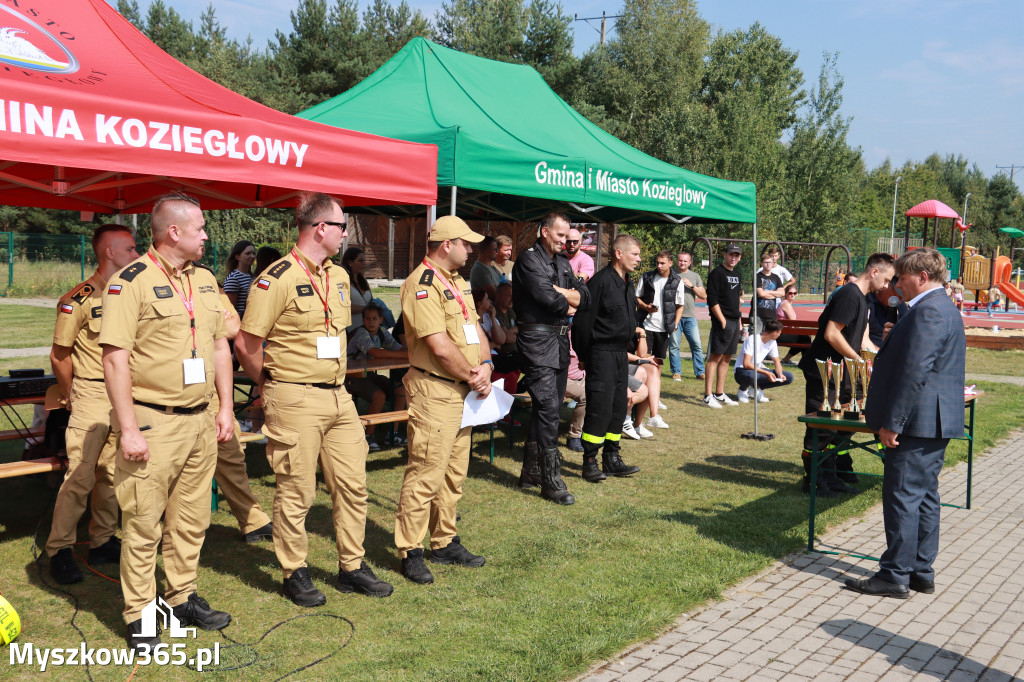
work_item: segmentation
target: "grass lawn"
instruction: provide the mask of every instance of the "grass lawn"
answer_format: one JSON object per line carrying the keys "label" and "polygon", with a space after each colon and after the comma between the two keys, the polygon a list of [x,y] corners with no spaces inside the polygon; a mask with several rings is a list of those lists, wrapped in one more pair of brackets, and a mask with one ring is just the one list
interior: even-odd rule
{"label": "grass lawn", "polygon": [[[436,584],[422,587],[402,579],[393,540],[394,519],[404,466],[404,450],[393,449],[371,455],[367,468],[370,499],[366,539],[367,559],[380,577],[395,584],[395,594],[382,601],[335,591],[336,558],[328,494],[322,482],[308,520],[311,574],[329,598],[326,607],[303,611],[279,595],[280,573],[270,544],[244,545],[225,502],[214,515],[201,559],[199,593],[235,619],[225,633],[237,641],[254,642],[278,622],[304,615],[272,631],[259,645],[222,651],[221,666],[255,663],[239,672],[210,672],[211,679],[276,678],[348,645],[303,675],[308,679],[384,680],[563,679],[581,673],[592,663],[661,632],[683,612],[717,598],[726,588],[805,545],[807,498],[799,492],[802,430],[794,419],[803,409],[802,374],[795,385],[771,392],[772,401],[759,407],[760,432],[775,433],[774,441],[756,442],[739,438],[753,427],[753,404],[712,411],[699,404],[703,386],[693,379],[664,383],[665,420],[672,426],[649,441],[623,441],[623,459],[642,468],[637,476],[592,485],[581,480],[579,455],[563,450],[567,484],[578,500],[573,507],[558,507],[516,487],[524,427],[516,430],[516,448],[509,448],[507,433],[498,432],[495,463],[490,464],[487,434],[474,434],[474,452],[461,504],[460,536],[469,549],[488,558],[480,570],[431,565]],[[21,614],[24,630],[19,642],[54,647],[77,647],[82,638],[72,626],[73,598],[46,588],[33,561],[34,534],[44,543],[54,494],[41,479],[0,479],[0,589]],[[89,573],[84,582],[67,588],[81,608],[74,621],[93,647],[117,647],[122,640],[120,588],[113,582]],[[978,453],[1022,423],[1024,396],[1017,386],[985,383],[978,413]],[[880,502],[880,484],[873,478],[858,496],[819,501],[819,532]],[[249,446],[248,459],[254,493],[267,510],[272,505],[273,479],[261,446]],[[180,679],[192,674],[150,666],[137,672],[134,679]],[[94,680],[124,680],[131,670],[92,667]],[[202,632],[187,648],[224,642],[217,633]],[[880,473],[879,461],[859,453],[858,469]],[[2,462],[19,457],[20,444],[0,444]],[[82,679],[81,670],[53,668],[55,679]],[[959,441],[948,449],[950,464],[967,453]]]}
{"label": "grass lawn", "polygon": [[0,305],[0,329],[4,330],[0,341],[0,348],[21,348],[41,346],[49,347],[52,343],[56,312],[55,309],[21,305]]}

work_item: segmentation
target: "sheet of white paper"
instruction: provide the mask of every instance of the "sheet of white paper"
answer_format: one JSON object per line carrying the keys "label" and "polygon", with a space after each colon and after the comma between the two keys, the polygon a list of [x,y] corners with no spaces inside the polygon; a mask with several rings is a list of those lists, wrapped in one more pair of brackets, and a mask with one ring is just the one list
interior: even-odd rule
{"label": "sheet of white paper", "polygon": [[513,397],[501,388],[503,381],[492,384],[492,390],[486,398],[480,399],[478,391],[470,391],[465,400],[461,428],[494,423],[509,413],[513,402]]}

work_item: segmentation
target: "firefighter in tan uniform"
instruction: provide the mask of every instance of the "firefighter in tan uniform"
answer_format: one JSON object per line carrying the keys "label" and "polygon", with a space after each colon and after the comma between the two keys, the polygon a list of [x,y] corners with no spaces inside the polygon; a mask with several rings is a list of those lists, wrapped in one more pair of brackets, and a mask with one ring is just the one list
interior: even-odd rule
{"label": "firefighter in tan uniform", "polygon": [[267,456],[277,478],[273,514],[275,552],[283,570],[283,593],[299,606],[312,607],[326,603],[326,596],[313,585],[306,562],[309,545],[304,522],[316,495],[316,470],[318,458],[332,499],[332,510],[339,564],[338,589],[343,592],[358,592],[384,598],[392,593],[392,585],[378,579],[363,559],[367,503],[365,464],[368,448],[353,400],[343,386],[347,364],[343,340],[351,318],[348,275],[330,260],[339,250],[346,233],[346,217],[340,204],[327,194],[309,193],[303,195],[295,212],[299,233],[297,243],[288,255],[271,265],[251,286],[241,331],[235,341],[235,352],[244,371],[259,385],[265,412],[264,434],[268,439]]}
{"label": "firefighter in tan uniform", "polygon": [[409,457],[396,517],[395,542],[402,558],[402,573],[407,579],[420,584],[433,583],[433,576],[424,562],[422,540],[429,530],[432,563],[481,567],[486,558],[469,553],[456,534],[456,506],[467,474],[471,441],[471,427],[461,428],[464,400],[471,389],[485,396],[490,392],[493,367],[487,337],[481,328],[468,283],[457,272],[472,251],[470,245],[484,239],[457,216],[446,216],[436,220],[429,235],[427,256],[401,286],[401,301],[411,366],[403,381],[409,398],[408,447]]}
{"label": "firefighter in tan uniform", "polygon": [[[161,550],[167,585],[163,598],[183,625],[212,630],[228,626],[231,615],[213,609],[196,593],[197,565],[211,514],[209,499],[218,443],[232,436],[232,368],[217,283],[212,273],[191,263],[201,257],[207,236],[198,202],[184,194],[171,194],[156,200],[151,219],[153,247],[110,279],[103,297],[103,321],[100,334],[106,385],[113,409],[113,427],[120,437],[114,482],[124,529],[120,574],[129,647],[159,644],[159,636],[142,636],[142,612],[157,596],[155,576],[157,548]],[[222,405],[215,417],[207,408],[216,389]]]}
{"label": "firefighter in tan uniform", "polygon": [[[245,542],[250,543],[272,539],[272,523],[252,493],[246,467],[244,451],[240,442],[241,429],[235,419],[232,438],[225,442],[218,442],[217,455],[217,463],[214,476],[219,492],[227,501],[232,514],[237,520]],[[221,291],[220,296],[226,328],[226,338],[233,341],[240,329],[240,318],[227,296]],[[214,415],[219,409],[219,401],[215,392],[209,408]]]}
{"label": "firefighter in tan uniform", "polygon": [[68,468],[56,499],[50,533],[45,549],[50,559],[50,573],[59,585],[79,582],[84,578],[73,557],[77,526],[91,494],[90,548],[87,561],[91,565],[120,562],[121,545],[115,536],[118,523],[118,506],[113,486],[114,457],[116,444],[110,424],[110,402],[105,389],[99,335],[102,316],[102,295],[108,279],[117,271],[138,257],[133,236],[128,227],[108,223],[97,228],[91,241],[98,265],[95,274],[60,298],[50,358],[63,403],[71,413],[66,434]]}

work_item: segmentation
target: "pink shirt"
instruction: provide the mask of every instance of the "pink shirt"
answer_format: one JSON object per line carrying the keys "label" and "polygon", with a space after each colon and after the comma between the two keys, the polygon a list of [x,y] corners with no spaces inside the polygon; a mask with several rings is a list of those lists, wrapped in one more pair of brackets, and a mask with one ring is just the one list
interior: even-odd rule
{"label": "pink shirt", "polygon": [[593,278],[595,269],[593,259],[581,249],[572,257],[568,259],[574,273],[578,275],[583,275],[588,279]]}

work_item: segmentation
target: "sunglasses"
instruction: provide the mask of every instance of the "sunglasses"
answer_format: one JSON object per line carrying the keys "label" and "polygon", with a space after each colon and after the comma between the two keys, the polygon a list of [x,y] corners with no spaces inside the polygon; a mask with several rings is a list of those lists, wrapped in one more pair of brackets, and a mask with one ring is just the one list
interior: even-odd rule
{"label": "sunglasses", "polygon": [[347,222],[340,222],[326,221],[320,220],[322,221],[318,221],[313,225],[323,224],[343,229],[347,229]]}
{"label": "sunglasses", "polygon": [[581,240],[566,240],[566,243],[569,244],[576,244],[580,243]]}

